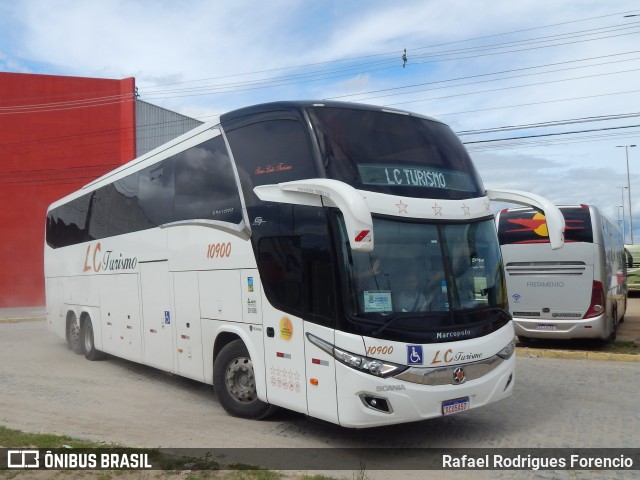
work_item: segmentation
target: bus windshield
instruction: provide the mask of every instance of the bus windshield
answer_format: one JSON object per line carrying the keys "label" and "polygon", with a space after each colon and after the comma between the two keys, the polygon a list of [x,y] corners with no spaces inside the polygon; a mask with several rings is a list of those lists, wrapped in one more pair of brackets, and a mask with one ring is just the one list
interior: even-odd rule
{"label": "bus windshield", "polygon": [[466,332],[457,338],[478,336],[492,332],[486,326],[497,321],[502,325],[508,321],[506,292],[501,259],[495,227],[492,220],[484,220],[469,224],[451,223],[412,223],[374,218],[375,247],[372,253],[351,251],[345,241],[343,258],[347,292],[349,318],[362,326],[367,326],[376,333],[388,332],[415,333],[427,341],[452,340],[444,332],[451,329]]}
{"label": "bus windshield", "polygon": [[316,107],[308,109],[328,177],[348,183],[358,189],[419,198],[464,199],[482,196],[485,192],[480,178],[463,145],[449,127],[436,121],[411,115],[353,108]]}

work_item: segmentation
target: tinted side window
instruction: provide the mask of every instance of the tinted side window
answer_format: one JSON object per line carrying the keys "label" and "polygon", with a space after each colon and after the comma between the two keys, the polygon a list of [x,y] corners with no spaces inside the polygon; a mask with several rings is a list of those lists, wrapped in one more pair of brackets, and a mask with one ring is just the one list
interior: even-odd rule
{"label": "tinted side window", "polygon": [[169,159],[158,164],[118,180],[55,209],[50,212],[47,219],[47,243],[54,248],[58,248],[75,244],[148,229],[173,221],[174,185],[173,160]]}
{"label": "tinted side window", "polygon": [[110,236],[119,235],[156,227],[145,215],[140,207],[140,203],[138,198],[139,174],[135,173],[117,181],[108,187],[103,187],[109,189],[109,232]]}
{"label": "tinted side window", "polygon": [[173,221],[173,210],[175,187],[174,162],[172,157],[160,163],[147,168],[139,172],[138,187],[138,198],[141,211],[145,218],[154,226],[162,225]]}
{"label": "tinted side window", "polygon": [[127,176],[69,203],[50,211],[47,220],[47,242],[55,248],[153,228],[173,221],[195,219],[206,219],[239,224],[242,220],[242,206],[231,162],[222,135],[144,169]]}
{"label": "tinted side window", "polygon": [[273,304],[291,312],[301,314],[305,311],[302,293],[302,251],[300,245],[300,236],[263,237],[258,244],[259,259],[261,276],[265,293]]}
{"label": "tinted side window", "polygon": [[201,219],[206,219],[237,224],[242,221],[242,207],[232,165],[222,135],[198,145],[175,156],[175,193],[174,220]]}
{"label": "tinted side window", "polygon": [[[170,208],[165,214],[165,218],[149,216],[149,200],[148,195],[149,189],[144,189],[148,182],[148,171],[144,170],[140,172],[136,172],[94,191],[90,203],[87,240],[95,240],[134,232],[149,229],[170,221]],[[154,198],[155,202],[154,208],[168,207]],[[143,194],[140,198],[141,185]]]}
{"label": "tinted side window", "polygon": [[91,194],[88,194],[50,211],[47,217],[46,234],[46,240],[49,246],[53,248],[58,248],[79,243],[85,241],[86,235],[87,216],[88,212]]}
{"label": "tinted side window", "polygon": [[296,120],[273,120],[248,125],[231,131],[227,135],[237,166],[247,206],[256,205],[259,201],[253,192],[254,186],[318,177],[304,127]]}

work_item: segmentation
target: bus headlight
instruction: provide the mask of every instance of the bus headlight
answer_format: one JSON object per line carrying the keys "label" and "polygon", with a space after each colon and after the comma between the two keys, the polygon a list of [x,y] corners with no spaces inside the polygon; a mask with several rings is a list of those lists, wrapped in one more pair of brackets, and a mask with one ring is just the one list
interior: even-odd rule
{"label": "bus headlight", "polygon": [[332,356],[341,363],[355,369],[372,375],[384,378],[400,373],[409,367],[397,364],[367,357],[349,352],[339,348],[319,338],[312,334],[308,333],[306,335],[310,342]]}
{"label": "bus headlight", "polygon": [[510,343],[499,352],[498,351],[497,356],[505,360],[510,358],[513,354],[515,350],[515,340],[512,340]]}

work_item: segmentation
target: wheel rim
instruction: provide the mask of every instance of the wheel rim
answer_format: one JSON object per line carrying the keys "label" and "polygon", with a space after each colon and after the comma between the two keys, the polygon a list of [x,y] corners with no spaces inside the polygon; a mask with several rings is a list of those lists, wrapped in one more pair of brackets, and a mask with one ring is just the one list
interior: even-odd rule
{"label": "wheel rim", "polygon": [[251,359],[246,357],[239,357],[230,363],[226,370],[225,380],[227,389],[232,398],[241,403],[249,403],[253,401],[257,398],[254,372]]}
{"label": "wheel rim", "polygon": [[69,340],[71,344],[71,345],[75,345],[79,343],[80,339],[80,335],[78,323],[74,321],[70,324],[69,329]]}
{"label": "wheel rim", "polygon": [[92,326],[89,322],[85,327],[84,332],[84,347],[86,352],[91,352],[93,348],[93,337]]}

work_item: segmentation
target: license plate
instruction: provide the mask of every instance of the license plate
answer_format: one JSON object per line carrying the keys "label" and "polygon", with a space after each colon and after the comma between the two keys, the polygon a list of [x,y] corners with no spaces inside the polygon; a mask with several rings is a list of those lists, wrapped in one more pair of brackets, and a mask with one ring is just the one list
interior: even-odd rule
{"label": "license plate", "polygon": [[470,404],[469,397],[459,398],[442,402],[442,413],[444,416],[454,414],[470,409]]}
{"label": "license plate", "polygon": [[537,324],[536,329],[537,327],[537,330],[556,331],[557,329],[557,325],[555,324]]}

